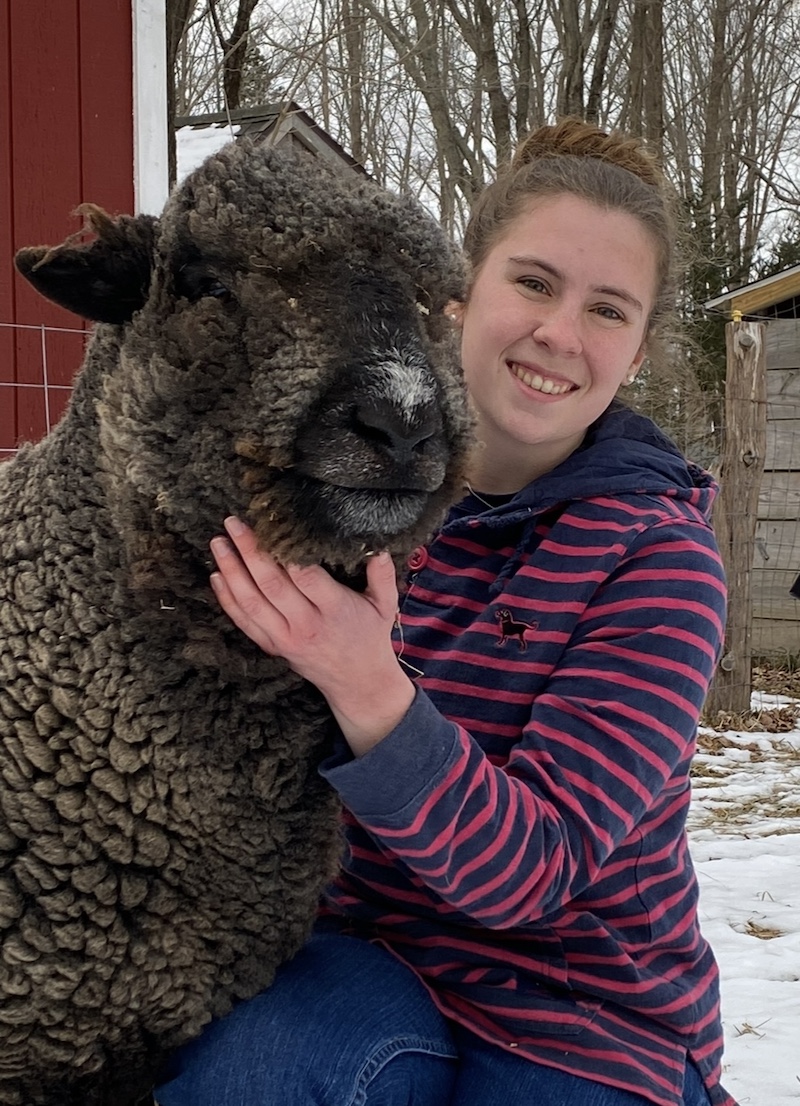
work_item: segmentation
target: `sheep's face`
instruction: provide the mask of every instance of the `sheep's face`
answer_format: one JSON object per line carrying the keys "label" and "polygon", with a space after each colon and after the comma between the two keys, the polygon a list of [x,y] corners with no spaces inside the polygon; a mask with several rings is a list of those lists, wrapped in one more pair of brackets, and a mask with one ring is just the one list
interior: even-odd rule
{"label": "sheep's face", "polygon": [[437,494],[447,479],[452,443],[446,428],[446,396],[437,374],[442,353],[432,346],[420,307],[401,285],[379,271],[356,270],[343,263],[334,263],[326,270],[327,293],[314,312],[332,359],[321,379],[319,393],[311,397],[291,438],[292,463],[285,469],[273,474],[273,486],[291,499],[293,516],[303,515],[311,528],[321,535],[338,535],[342,540],[382,544],[412,527],[425,515],[430,497]]}
{"label": "sheep's face", "polygon": [[[399,558],[433,529],[459,487],[469,427],[454,334],[443,312],[446,302],[464,296],[460,258],[433,221],[412,201],[388,194],[355,174],[343,175],[306,158],[231,145],[195,172],[173,195],[160,221],[134,225],[148,241],[147,276],[139,308],[126,323],[124,307],[93,316],[125,324],[119,342],[119,369],[107,376],[100,406],[102,439],[120,498],[128,484],[156,510],[163,526],[203,550],[227,513],[242,513],[253,523],[262,543],[284,560],[323,561],[354,572],[368,549],[388,546]],[[92,220],[107,254],[119,246],[120,225],[94,212]],[[125,290],[143,281],[141,258]]]}

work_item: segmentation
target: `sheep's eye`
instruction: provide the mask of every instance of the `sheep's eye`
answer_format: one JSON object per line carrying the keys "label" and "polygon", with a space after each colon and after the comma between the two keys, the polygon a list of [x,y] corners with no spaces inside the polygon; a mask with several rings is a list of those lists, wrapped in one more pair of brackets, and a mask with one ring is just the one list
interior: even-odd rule
{"label": "sheep's eye", "polygon": [[198,298],[207,297],[213,297],[225,303],[232,301],[232,292],[220,281],[216,278],[212,277],[208,277],[199,282],[198,290]]}
{"label": "sheep's eye", "polygon": [[228,303],[233,300],[233,296],[229,288],[205,266],[190,262],[180,266],[175,275],[175,289],[178,296],[187,298],[191,303],[196,303],[205,297],[212,297],[223,303]]}

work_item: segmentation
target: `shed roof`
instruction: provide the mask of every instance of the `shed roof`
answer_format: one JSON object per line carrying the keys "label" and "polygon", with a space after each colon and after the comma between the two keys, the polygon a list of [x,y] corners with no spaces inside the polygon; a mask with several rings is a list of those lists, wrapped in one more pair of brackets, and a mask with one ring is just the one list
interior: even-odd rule
{"label": "shed roof", "polygon": [[718,297],[705,302],[704,307],[708,310],[716,310],[731,314],[735,311],[739,311],[744,315],[758,314],[775,305],[800,296],[800,265],[796,265],[763,279],[731,290]]}
{"label": "shed roof", "polygon": [[[180,147],[186,137],[192,136],[191,147],[198,151],[198,161],[226,141],[245,135],[257,142],[266,142],[277,145],[287,141],[325,159],[340,168],[367,175],[365,168],[350,155],[298,105],[291,100],[236,109],[226,112],[175,117],[175,127]],[[198,143],[202,131],[207,133],[207,142]],[[188,168],[179,166],[179,177]]]}

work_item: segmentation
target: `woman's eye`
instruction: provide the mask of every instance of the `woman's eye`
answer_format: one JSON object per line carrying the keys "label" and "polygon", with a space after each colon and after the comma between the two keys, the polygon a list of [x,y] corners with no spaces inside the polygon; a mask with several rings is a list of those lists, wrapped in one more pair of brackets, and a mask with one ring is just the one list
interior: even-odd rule
{"label": "woman's eye", "polygon": [[522,277],[518,282],[530,291],[541,293],[546,293],[547,287],[541,279],[534,277]]}
{"label": "woman's eye", "polygon": [[606,306],[601,306],[596,309],[597,313],[603,318],[607,319],[610,321],[624,321],[622,314],[619,311],[612,307],[605,305]]}

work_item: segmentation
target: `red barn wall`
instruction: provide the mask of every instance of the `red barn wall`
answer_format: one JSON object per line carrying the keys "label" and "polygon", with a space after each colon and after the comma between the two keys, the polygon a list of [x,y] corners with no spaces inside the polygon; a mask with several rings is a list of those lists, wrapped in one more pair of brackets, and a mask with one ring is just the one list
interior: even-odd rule
{"label": "red barn wall", "polygon": [[13,253],[24,245],[57,243],[78,229],[81,222],[70,214],[82,201],[94,201],[112,213],[134,211],[132,0],[0,0],[0,459],[10,456],[21,442],[39,439],[62,413],[74,374],[82,359],[86,332],[81,320],[41,298],[14,272]]}

